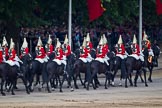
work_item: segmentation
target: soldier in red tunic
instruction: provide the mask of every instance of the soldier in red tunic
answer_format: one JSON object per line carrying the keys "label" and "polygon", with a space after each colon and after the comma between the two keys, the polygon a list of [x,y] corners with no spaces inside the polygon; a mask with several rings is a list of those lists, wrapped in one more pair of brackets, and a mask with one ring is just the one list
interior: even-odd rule
{"label": "soldier in red tunic", "polygon": [[47,60],[45,50],[44,50],[42,42],[40,37],[39,37],[37,45],[35,49],[36,51],[36,56],[35,60],[40,61],[38,62],[42,63],[49,61]]}
{"label": "soldier in red tunic", "polygon": [[[18,56],[17,58],[16,54],[17,56],[15,48],[15,44],[12,39],[11,37],[10,45],[9,54],[9,59],[5,62],[12,66],[14,65],[18,65],[16,66],[20,67],[20,65],[18,61],[19,61]],[[21,62],[21,61],[20,60],[20,62]]]}
{"label": "soldier in red tunic", "polygon": [[89,61],[87,60],[88,56],[88,51],[86,47],[86,39],[85,36],[82,44],[82,45],[80,49],[80,55],[79,59],[83,61],[85,63],[86,63]]}
{"label": "soldier in red tunic", "polygon": [[21,53],[20,58],[21,58],[26,55],[32,56],[29,54],[29,51],[28,44],[26,39],[25,37],[21,48]]}
{"label": "soldier in red tunic", "polygon": [[45,47],[46,51],[46,55],[48,56],[48,60],[50,58],[52,58],[52,54],[54,49],[54,46],[52,44],[52,40],[50,36],[50,34],[47,42],[47,43]]}
{"label": "soldier in red tunic", "polygon": [[1,44],[0,45],[0,65],[3,61],[3,54]]}
{"label": "soldier in red tunic", "polygon": [[148,37],[145,32],[144,30],[143,43],[144,43],[144,47],[146,47],[148,49],[149,53],[148,62],[150,62],[151,64],[152,60],[152,59],[154,56],[153,50],[151,48],[151,43],[148,39]]}
{"label": "soldier in red tunic", "polygon": [[90,37],[89,33],[87,33],[86,42],[86,46],[88,53],[88,57],[87,58],[88,62],[91,62],[93,59],[90,54],[91,49],[92,51],[93,46],[91,40],[90,42]]}
{"label": "soldier in red tunic", "polygon": [[135,35],[134,34],[133,42],[132,46],[131,44],[132,54],[129,56],[133,56],[136,60],[140,60],[139,59],[143,62],[144,62],[144,58],[143,55],[140,54],[140,49],[138,43],[137,45],[137,40]]}
{"label": "soldier in red tunic", "polygon": [[[127,58],[125,47],[123,43],[121,35],[120,36],[118,42],[115,47],[116,47],[116,56],[120,57],[121,59],[121,67],[120,65],[121,69],[121,74],[122,72],[121,77],[124,78],[125,78],[126,71],[125,62],[126,56]],[[121,85],[121,84],[122,83],[118,84]]]}
{"label": "soldier in red tunic", "polygon": [[69,44],[68,43],[68,39],[66,34],[65,38],[64,43],[62,46],[63,51],[63,55],[67,58],[71,53],[71,49]]}
{"label": "soldier in red tunic", "polygon": [[105,55],[104,60],[108,66],[108,60],[110,59],[107,55],[107,54],[109,51],[109,47],[107,41],[107,39],[104,33],[103,36],[103,44]]}
{"label": "soldier in red tunic", "polygon": [[64,72],[66,72],[66,63],[67,65],[66,60],[63,59],[63,51],[61,47],[61,42],[60,44],[59,39],[57,39],[57,42],[55,50],[55,57],[53,61],[54,61],[59,65],[61,65],[62,62],[64,65]]}
{"label": "soldier in red tunic", "polygon": [[125,51],[126,52],[124,45],[122,41],[122,39],[121,34],[118,41],[118,45],[117,43],[115,47],[116,49],[116,56],[118,56],[122,59],[125,59],[126,57]]}
{"label": "soldier in red tunic", "polygon": [[2,46],[3,58],[5,62],[9,57],[8,50],[8,44],[5,37],[3,37],[3,41]]}

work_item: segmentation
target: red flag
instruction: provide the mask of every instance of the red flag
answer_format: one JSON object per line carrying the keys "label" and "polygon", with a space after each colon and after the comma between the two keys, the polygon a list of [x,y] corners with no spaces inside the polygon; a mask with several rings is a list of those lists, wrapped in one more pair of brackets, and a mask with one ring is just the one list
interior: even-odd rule
{"label": "red flag", "polygon": [[105,10],[102,5],[100,0],[87,0],[88,9],[89,15],[89,20],[92,21],[96,19],[102,15]]}
{"label": "red flag", "polygon": [[156,10],[158,15],[162,14],[162,1],[160,0],[156,0]]}

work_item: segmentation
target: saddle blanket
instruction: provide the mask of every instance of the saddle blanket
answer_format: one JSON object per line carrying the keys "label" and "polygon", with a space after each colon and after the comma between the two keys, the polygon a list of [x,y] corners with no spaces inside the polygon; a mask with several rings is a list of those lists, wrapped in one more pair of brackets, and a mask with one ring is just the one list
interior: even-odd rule
{"label": "saddle blanket", "polygon": [[100,62],[103,63],[104,63],[104,62],[103,58],[96,58],[95,60]]}
{"label": "saddle blanket", "polygon": [[59,65],[61,65],[62,62],[60,61],[62,60],[56,59],[51,60],[55,62]]}
{"label": "saddle blanket", "polygon": [[85,63],[87,63],[87,59],[85,58],[80,58],[82,57],[78,58],[81,60]]}

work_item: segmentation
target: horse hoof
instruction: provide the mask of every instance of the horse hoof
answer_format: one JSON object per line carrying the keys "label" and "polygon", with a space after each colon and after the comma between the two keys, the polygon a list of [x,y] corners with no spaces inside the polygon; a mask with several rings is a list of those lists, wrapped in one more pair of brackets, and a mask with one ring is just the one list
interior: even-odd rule
{"label": "horse hoof", "polygon": [[73,92],[74,90],[72,87],[70,91]]}
{"label": "horse hoof", "polygon": [[152,79],[148,79],[149,82],[152,82]]}
{"label": "horse hoof", "polygon": [[41,90],[41,88],[38,88],[39,93]]}
{"label": "horse hoof", "polygon": [[126,88],[128,88],[127,84],[125,87]]}
{"label": "horse hoof", "polygon": [[61,93],[64,93],[62,92],[64,91],[60,90]]}
{"label": "horse hoof", "polygon": [[15,95],[15,93],[12,93],[12,95]]}
{"label": "horse hoof", "polygon": [[1,92],[2,96],[6,96],[6,94],[2,92],[2,94]]}
{"label": "horse hoof", "polygon": [[134,87],[137,87],[137,85],[134,85]]}
{"label": "horse hoof", "polygon": [[48,92],[49,93],[51,93],[50,89]]}
{"label": "horse hoof", "polygon": [[55,88],[51,88],[52,91],[55,91]]}
{"label": "horse hoof", "polygon": [[28,94],[30,94],[30,92],[25,92]]}
{"label": "horse hoof", "polygon": [[122,86],[122,83],[119,83],[119,86]]}
{"label": "horse hoof", "polygon": [[147,83],[145,86],[148,87]]}
{"label": "horse hoof", "polygon": [[75,89],[79,89],[79,87],[77,86],[75,86]]}
{"label": "horse hoof", "polygon": [[105,89],[108,89],[106,86]]}
{"label": "horse hoof", "polygon": [[113,82],[110,84],[113,86],[116,84]]}

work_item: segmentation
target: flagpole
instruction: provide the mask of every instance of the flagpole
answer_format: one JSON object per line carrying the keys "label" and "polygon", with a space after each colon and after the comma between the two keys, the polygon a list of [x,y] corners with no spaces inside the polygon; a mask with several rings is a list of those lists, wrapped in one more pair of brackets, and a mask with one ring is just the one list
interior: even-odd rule
{"label": "flagpole", "polygon": [[72,38],[71,40],[72,32],[72,0],[69,0],[69,15],[68,28],[68,38],[70,47],[72,48]]}
{"label": "flagpole", "polygon": [[140,52],[142,49],[142,44],[141,46],[142,40],[142,0],[139,0],[139,42]]}

